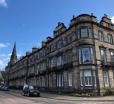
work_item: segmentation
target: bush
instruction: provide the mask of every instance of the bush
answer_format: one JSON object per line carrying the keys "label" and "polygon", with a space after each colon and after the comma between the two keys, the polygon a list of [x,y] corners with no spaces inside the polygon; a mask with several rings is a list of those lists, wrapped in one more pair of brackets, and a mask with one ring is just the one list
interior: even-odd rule
{"label": "bush", "polygon": [[111,90],[109,89],[108,89],[104,92],[104,96],[112,95],[113,94]]}

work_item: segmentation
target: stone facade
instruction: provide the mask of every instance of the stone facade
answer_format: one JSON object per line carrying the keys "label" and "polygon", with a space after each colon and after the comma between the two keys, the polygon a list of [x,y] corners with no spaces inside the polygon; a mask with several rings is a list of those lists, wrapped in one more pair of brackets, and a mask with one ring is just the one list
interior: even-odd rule
{"label": "stone facade", "polygon": [[45,41],[42,41],[42,47],[40,48],[32,48],[32,52],[30,53],[27,52],[25,56],[22,57],[22,58],[15,62],[16,54],[14,54],[16,51],[16,45],[13,50],[11,59],[7,66],[6,65],[7,80],[7,84],[9,84],[9,86],[16,87],[21,87],[25,83],[39,87],[40,90],[48,91],[65,92],[73,92],[82,93],[80,92],[87,93],[85,92],[90,93],[91,92],[97,94],[103,94],[108,89],[114,92],[114,64],[113,66],[114,58],[114,24],[112,24],[111,19],[104,15],[99,23],[96,18],[93,14],[90,15],[86,14],[82,14],[76,17],[73,16],[73,18],[70,22],[70,24],[68,28],[64,25],[64,23],[59,22],[53,33],[53,38],[51,37],[47,37]]}

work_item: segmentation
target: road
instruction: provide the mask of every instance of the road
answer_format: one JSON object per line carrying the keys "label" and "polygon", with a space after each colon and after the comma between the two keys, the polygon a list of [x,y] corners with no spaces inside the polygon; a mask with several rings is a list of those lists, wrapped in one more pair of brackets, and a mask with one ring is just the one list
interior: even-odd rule
{"label": "road", "polygon": [[62,100],[51,99],[47,98],[39,97],[25,97],[21,95],[17,96],[12,94],[8,92],[1,92],[0,90],[0,104],[114,104],[114,102],[112,101],[108,102],[110,101],[76,101]]}

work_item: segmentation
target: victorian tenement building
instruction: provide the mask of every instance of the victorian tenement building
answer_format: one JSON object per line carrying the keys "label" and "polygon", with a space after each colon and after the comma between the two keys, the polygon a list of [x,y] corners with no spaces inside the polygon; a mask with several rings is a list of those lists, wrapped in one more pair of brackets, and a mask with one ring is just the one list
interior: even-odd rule
{"label": "victorian tenement building", "polygon": [[82,14],[78,16],[77,17],[73,16],[68,27],[65,26],[64,23],[59,22],[53,33],[53,37],[47,37],[45,41],[42,41],[42,47],[40,48],[32,48],[32,52],[27,52],[26,55],[21,58],[22,59],[17,60],[16,51],[16,45],[14,45],[14,47],[11,58],[7,66],[6,67],[7,78],[6,80],[7,84],[11,87],[21,88],[23,85],[25,83],[36,86],[41,90],[47,91],[64,92],[88,93],[101,94],[105,93],[108,90],[114,92],[114,24],[112,24],[111,19],[106,15],[103,16],[100,22],[97,21],[96,17],[92,14],[90,15],[86,14]]}

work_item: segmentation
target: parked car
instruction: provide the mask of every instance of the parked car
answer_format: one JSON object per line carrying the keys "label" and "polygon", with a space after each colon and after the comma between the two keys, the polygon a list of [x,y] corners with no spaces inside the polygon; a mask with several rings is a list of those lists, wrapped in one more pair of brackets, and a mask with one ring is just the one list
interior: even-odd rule
{"label": "parked car", "polygon": [[0,90],[2,90],[3,85],[0,85]]}
{"label": "parked car", "polygon": [[3,91],[9,91],[9,87],[5,85],[0,85],[0,90]]}
{"label": "parked car", "polygon": [[26,96],[35,96],[39,97],[40,95],[40,93],[38,89],[33,86],[27,86],[23,88],[23,95]]}

